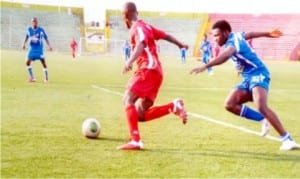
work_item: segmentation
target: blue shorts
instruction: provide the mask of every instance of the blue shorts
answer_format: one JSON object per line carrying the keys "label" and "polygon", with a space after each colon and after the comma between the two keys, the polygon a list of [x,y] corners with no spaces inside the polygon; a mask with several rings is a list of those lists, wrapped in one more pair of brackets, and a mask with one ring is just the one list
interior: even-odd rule
{"label": "blue shorts", "polygon": [[257,70],[254,72],[249,73],[251,74],[243,74],[243,81],[235,87],[238,89],[246,90],[247,92],[251,93],[253,88],[257,86],[259,86],[267,90],[267,91],[269,90],[270,76],[268,71],[264,70]]}
{"label": "blue shorts", "polygon": [[27,58],[34,61],[37,60],[44,60],[45,58],[44,54],[42,53],[35,53],[29,52],[27,57],[29,57]]}

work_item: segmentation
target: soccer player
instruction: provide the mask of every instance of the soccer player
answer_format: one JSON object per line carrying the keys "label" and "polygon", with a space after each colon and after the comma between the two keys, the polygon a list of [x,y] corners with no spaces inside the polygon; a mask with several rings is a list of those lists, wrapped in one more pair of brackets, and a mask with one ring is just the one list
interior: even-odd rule
{"label": "soccer player", "polygon": [[180,51],[181,57],[181,61],[183,65],[186,61],[186,48],[181,48]]}
{"label": "soccer player", "polygon": [[[270,74],[266,66],[249,45],[248,40],[254,38],[262,37],[277,38],[282,36],[282,32],[276,29],[270,32],[232,32],[230,24],[225,20],[220,20],[215,23],[212,28],[212,34],[216,42],[221,46],[225,45],[225,49],[216,57],[205,65],[191,70],[191,74],[197,74],[204,71],[209,67],[222,64],[230,58],[233,62],[238,72],[243,78],[242,82],[233,89],[229,94],[225,102],[225,107],[228,111],[245,118],[255,121],[263,121],[262,136],[266,135],[269,129],[269,122],[280,135],[282,143],[279,150],[290,150],[296,148],[297,146],[289,133],[285,130],[276,114],[267,106],[267,100],[270,78]],[[258,111],[252,109],[245,104],[245,102],[253,101],[256,106]]]}
{"label": "soccer player", "polygon": [[40,60],[43,67],[44,75],[44,82],[47,83],[48,81],[48,71],[47,66],[45,61],[45,57],[43,51],[43,40],[44,38],[51,52],[52,48],[49,42],[48,37],[46,33],[42,27],[38,26],[38,21],[36,17],[35,17],[31,19],[32,26],[27,29],[26,37],[25,38],[22,48],[25,49],[25,45],[29,39],[29,47],[26,64],[27,68],[30,78],[29,77],[29,82],[35,82],[36,80],[34,77],[31,65],[31,62],[36,60]]}
{"label": "soccer player", "polygon": [[125,61],[127,61],[129,59],[130,55],[131,47],[130,48],[130,44],[127,39],[124,44],[123,50],[124,52],[125,57]]}
{"label": "soccer player", "polygon": [[180,48],[184,48],[188,49],[188,46],[177,40],[177,39],[161,30],[156,28],[151,25],[147,24],[142,20],[138,18],[138,14],[136,6],[133,2],[128,2],[124,4],[122,13],[124,22],[130,31],[130,41],[133,51],[130,57],[126,62],[123,69],[123,74],[131,70],[132,70],[134,61],[137,65],[137,69],[133,76],[129,81],[124,96],[124,102],[129,131],[131,137],[129,142],[117,148],[119,150],[141,150],[143,147],[138,126],[138,121],[143,122],[147,122],[166,115],[172,112],[180,117],[184,125],[187,121],[187,115],[185,110],[183,100],[179,99],[175,99],[174,101],[164,105],[158,106],[153,106],[163,79],[162,67],[157,54],[156,40],[163,39],[176,45]]}
{"label": "soccer player", "polygon": [[74,60],[75,58],[75,54],[77,46],[77,43],[73,37],[70,43],[71,53],[71,54],[73,58]]}
{"label": "soccer player", "polygon": [[[200,49],[202,53],[202,59],[203,63],[207,64],[210,60],[211,57],[213,57],[212,48],[212,44],[207,40],[207,36],[208,35],[204,34],[204,38],[202,42],[200,44]],[[213,71],[211,67],[210,67],[206,69],[210,75],[213,75]]]}

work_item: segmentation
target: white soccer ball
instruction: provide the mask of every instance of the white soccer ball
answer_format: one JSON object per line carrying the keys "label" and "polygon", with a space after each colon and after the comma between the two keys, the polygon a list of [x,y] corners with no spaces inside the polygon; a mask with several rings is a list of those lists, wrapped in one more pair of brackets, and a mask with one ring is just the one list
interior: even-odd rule
{"label": "white soccer ball", "polygon": [[87,118],[87,120],[86,118],[82,124],[82,133],[85,137],[92,138],[97,138],[99,135],[101,131],[101,129],[100,122],[94,118]]}

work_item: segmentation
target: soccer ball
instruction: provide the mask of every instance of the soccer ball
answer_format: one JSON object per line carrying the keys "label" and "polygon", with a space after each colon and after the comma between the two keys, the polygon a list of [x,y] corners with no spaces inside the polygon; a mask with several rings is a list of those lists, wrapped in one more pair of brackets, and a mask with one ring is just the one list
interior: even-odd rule
{"label": "soccer ball", "polygon": [[82,124],[82,133],[85,137],[90,138],[97,138],[99,136],[101,129],[101,128],[100,124],[98,120],[94,118],[87,118],[87,120],[86,118]]}

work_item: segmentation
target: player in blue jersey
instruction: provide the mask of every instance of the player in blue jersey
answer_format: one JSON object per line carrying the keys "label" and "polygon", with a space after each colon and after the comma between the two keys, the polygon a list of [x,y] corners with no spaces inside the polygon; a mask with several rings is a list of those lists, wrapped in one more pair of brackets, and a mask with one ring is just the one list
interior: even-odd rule
{"label": "player in blue jersey", "polygon": [[[198,68],[194,68],[191,72],[196,74],[204,71],[209,67],[222,64],[229,59],[231,59],[235,65],[238,72],[243,78],[242,82],[233,89],[228,96],[225,102],[225,107],[228,111],[245,118],[256,121],[266,121],[268,122],[263,122],[262,135],[266,135],[269,129],[268,123],[270,123],[280,135],[282,143],[280,150],[290,150],[298,147],[297,145],[290,135],[284,128],[276,114],[268,107],[267,100],[270,78],[270,74],[266,66],[249,45],[248,40],[254,38],[262,37],[277,38],[282,36],[282,32],[278,30],[274,30],[270,32],[252,32],[244,33],[246,32],[237,33],[231,32],[231,26],[226,20],[220,20],[215,23],[212,28],[212,34],[216,42],[221,46],[225,45],[225,49],[216,57],[208,63]],[[259,111],[256,111],[245,105],[245,102],[253,101]]]}
{"label": "player in blue jersey", "polygon": [[124,52],[125,57],[125,61],[127,61],[128,60],[130,56],[131,48],[130,44],[127,39],[124,44],[123,50]]}
{"label": "player in blue jersey", "polygon": [[186,61],[186,54],[187,52],[185,48],[182,48],[180,49],[181,61],[183,65]]}
{"label": "player in blue jersey", "polygon": [[[207,64],[210,60],[211,57],[213,57],[212,48],[212,44],[207,40],[207,36],[208,35],[204,34],[204,38],[202,42],[200,44],[199,50],[200,49],[202,53],[202,59],[203,63]],[[213,75],[212,67],[208,67],[207,70],[210,75]]]}
{"label": "player in blue jersey", "polygon": [[45,57],[43,51],[44,51],[43,46],[43,40],[44,38],[51,52],[52,48],[50,45],[47,34],[46,33],[42,27],[38,26],[38,21],[36,17],[35,17],[31,19],[32,25],[32,26],[28,28],[26,34],[24,42],[22,48],[25,49],[25,45],[29,39],[29,47],[26,64],[27,68],[30,78],[29,77],[29,82],[34,82],[36,81],[34,77],[33,72],[31,65],[31,62],[36,60],[40,60],[43,67],[44,73],[44,83],[48,82],[48,71],[47,66],[45,61]]}

